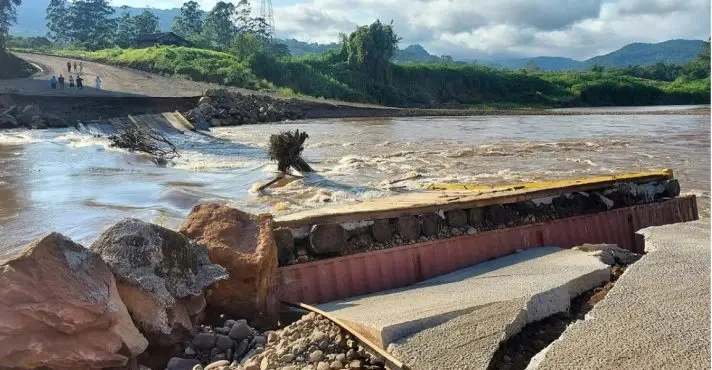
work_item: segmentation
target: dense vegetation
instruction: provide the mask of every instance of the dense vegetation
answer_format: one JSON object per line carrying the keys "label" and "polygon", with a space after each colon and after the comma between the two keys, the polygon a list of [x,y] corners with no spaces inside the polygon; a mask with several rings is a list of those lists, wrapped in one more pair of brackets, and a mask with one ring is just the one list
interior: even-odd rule
{"label": "dense vegetation", "polygon": [[[292,57],[286,46],[271,40],[270,28],[263,19],[252,16],[249,1],[242,0],[234,4],[220,1],[208,13],[203,13],[196,2],[190,1],[184,4],[172,27],[173,31],[192,41],[197,47],[155,47],[144,49],[132,49],[130,40],[140,33],[155,30],[159,22],[149,14],[131,15],[125,11],[118,19],[111,19],[107,0],[78,0],[68,3],[64,0],[51,0],[47,18],[53,44],[66,46],[51,52],[65,56],[89,59],[148,71],[161,74],[254,89],[269,90],[342,100],[402,106],[470,106],[484,104],[551,106],[686,104],[709,102],[709,43],[705,43],[702,51],[696,59],[684,66],[661,64],[649,66],[612,69],[596,66],[585,72],[542,72],[533,61],[520,70],[500,70],[478,65],[453,63],[449,57],[440,57],[437,63],[393,63],[399,39],[391,25],[377,21],[370,25],[359,27],[349,35],[342,35],[338,46],[319,55]],[[12,38],[14,47],[46,47],[44,40]],[[108,20],[113,27],[96,28],[96,19]],[[91,13],[95,20],[80,19],[80,11]],[[424,50],[410,48],[411,55],[423,54]],[[89,40],[83,36],[91,28],[95,31]],[[89,51],[108,45],[114,46],[103,50]]]}

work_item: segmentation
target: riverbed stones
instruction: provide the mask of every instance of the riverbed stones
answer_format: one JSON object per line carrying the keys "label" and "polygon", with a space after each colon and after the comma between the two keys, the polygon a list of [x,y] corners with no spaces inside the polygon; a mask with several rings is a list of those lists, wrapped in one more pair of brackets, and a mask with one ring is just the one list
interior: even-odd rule
{"label": "riverbed stones", "polygon": [[680,185],[678,180],[676,179],[671,179],[665,183],[666,195],[669,197],[676,197],[680,195]]}
{"label": "riverbed stones", "polygon": [[[304,114],[301,108],[294,102],[285,100],[272,98],[268,96],[252,95],[245,95],[238,92],[225,89],[208,89],[203,94],[209,94],[200,99],[198,107],[186,112],[185,116],[192,122],[207,122],[213,125],[228,125],[255,124],[259,122],[274,122],[304,118]],[[208,109],[205,105],[209,105],[213,109]]]}
{"label": "riverbed stones", "polygon": [[478,226],[483,224],[485,216],[483,208],[473,208],[466,210],[468,218],[468,221],[469,225],[474,226]]}
{"label": "riverbed stones", "polygon": [[211,203],[196,206],[181,226],[179,232],[207,247],[211,261],[225,267],[230,277],[226,280],[215,283],[206,295],[207,302],[216,311],[253,320],[262,319],[272,320],[274,313],[268,301],[269,293],[278,263],[278,253],[272,230],[272,218],[270,214],[252,215],[225,205]]}
{"label": "riverbed stones", "polygon": [[422,215],[422,224],[421,226],[423,236],[429,237],[437,234],[440,228],[441,219],[440,216],[434,213],[429,213]]}
{"label": "riverbed stones", "polygon": [[238,320],[232,327],[229,334],[228,333],[229,337],[239,342],[245,340],[252,335],[252,330],[248,325],[246,320]]}
{"label": "riverbed stones", "polygon": [[414,216],[402,216],[396,219],[396,230],[397,232],[403,240],[409,241],[417,239],[420,235],[421,231],[421,226],[419,220]]}
{"label": "riverbed stones", "polygon": [[312,227],[309,237],[311,249],[314,254],[321,255],[330,254],[340,252],[344,248],[348,235],[346,230],[339,224],[320,224]]}
{"label": "riverbed stones", "polygon": [[204,303],[203,292],[207,287],[216,282],[228,278],[225,269],[210,262],[206,249],[174,231],[135,219],[125,219],[109,228],[92,244],[91,249],[100,255],[110,268],[117,280],[118,291],[140,331],[156,346],[168,346],[185,341],[190,330],[198,321],[205,307]]}
{"label": "riverbed stones", "polygon": [[294,251],[294,237],[292,233],[289,228],[276,228],[273,232],[278,251],[278,257],[279,265],[285,265],[295,258]]}
{"label": "riverbed stones", "polygon": [[393,227],[388,219],[381,219],[379,220],[375,220],[371,227],[371,232],[373,237],[375,241],[382,243],[389,242],[393,237]]}
{"label": "riverbed stones", "polygon": [[69,369],[114,367],[125,366],[130,358],[137,356],[147,348],[148,342],[135,326],[117,290],[116,281],[109,268],[98,255],[58,233],[51,233],[31,243],[22,250],[6,256],[0,263],[0,364],[11,368],[26,369],[38,368]]}
{"label": "riverbed stones", "polygon": [[456,209],[446,212],[445,214],[448,225],[452,228],[460,228],[466,226],[468,221],[468,215],[464,210]]}

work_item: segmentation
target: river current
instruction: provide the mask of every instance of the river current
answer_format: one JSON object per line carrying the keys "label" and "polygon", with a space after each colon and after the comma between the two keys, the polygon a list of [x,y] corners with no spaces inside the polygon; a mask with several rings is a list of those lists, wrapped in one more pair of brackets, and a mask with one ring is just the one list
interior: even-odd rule
{"label": "river current", "polygon": [[[133,217],[176,228],[194,205],[206,201],[228,202],[241,209],[279,214],[336,202],[349,202],[417,189],[431,182],[475,182],[488,185],[549,179],[560,179],[639,170],[672,168],[684,194],[697,194],[701,215],[708,218],[710,195],[710,117],[706,115],[647,115],[525,116],[356,119],[310,120],[284,124],[244,126],[212,129],[217,140],[192,133],[171,137],[183,155],[166,167],[159,167],[140,155],[109,147],[106,139],[68,129],[35,131],[0,131],[0,251],[5,252],[19,247],[47,232],[58,231],[87,246],[107,227],[123,218]],[[256,193],[256,187],[274,177],[275,165],[267,159],[266,148],[270,134],[293,129],[305,130],[309,135],[303,155],[317,172],[284,187]]]}

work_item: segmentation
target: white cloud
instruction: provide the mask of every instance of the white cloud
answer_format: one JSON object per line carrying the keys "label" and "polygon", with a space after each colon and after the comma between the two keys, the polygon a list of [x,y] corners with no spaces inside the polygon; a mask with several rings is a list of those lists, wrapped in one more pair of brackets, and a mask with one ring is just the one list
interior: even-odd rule
{"label": "white cloud", "polygon": [[[658,42],[674,38],[707,39],[710,34],[710,0],[441,0],[273,0],[276,28],[279,37],[291,37],[310,42],[336,42],[339,32],[350,33],[358,25],[371,23],[378,17],[384,22],[394,21],[395,30],[403,39],[402,44],[420,43],[433,54],[448,54],[462,58],[479,58],[492,55],[519,55],[524,56],[553,55],[581,59],[612,51],[632,42]],[[152,5],[170,3],[176,8],[183,1],[175,0],[152,0]],[[216,0],[198,0],[205,9],[212,7]],[[141,6],[145,0],[115,0]],[[255,12],[259,11],[259,0],[253,0]]]}

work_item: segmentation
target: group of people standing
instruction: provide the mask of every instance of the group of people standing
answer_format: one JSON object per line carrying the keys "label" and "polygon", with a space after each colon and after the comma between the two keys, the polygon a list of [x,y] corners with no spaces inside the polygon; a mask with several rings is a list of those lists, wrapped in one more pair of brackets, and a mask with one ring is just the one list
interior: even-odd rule
{"label": "group of people standing", "polygon": [[[68,84],[70,89],[73,89],[75,86],[79,89],[83,89],[83,78],[79,75],[83,73],[83,63],[80,61],[78,64],[75,60],[73,63],[67,60],[67,67],[69,74]],[[50,84],[52,89],[57,89],[58,86],[60,90],[63,90],[65,85],[65,78],[61,73],[58,78],[54,75],[50,80]],[[101,84],[102,82],[99,76],[97,74],[95,81],[95,88],[99,91],[101,88]],[[76,74],[77,74],[75,79],[72,75],[72,66]]]}

